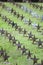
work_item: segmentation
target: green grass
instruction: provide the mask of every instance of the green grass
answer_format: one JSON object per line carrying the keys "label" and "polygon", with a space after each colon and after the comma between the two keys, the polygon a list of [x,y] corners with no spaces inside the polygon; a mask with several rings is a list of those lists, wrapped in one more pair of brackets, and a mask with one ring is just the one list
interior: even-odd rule
{"label": "green grass", "polygon": [[[33,65],[32,61],[33,63],[32,59],[31,61],[29,60],[27,60],[26,56],[23,55],[22,57],[21,52],[19,49],[18,51],[16,46],[12,46],[12,43],[9,42],[7,38],[6,37],[6,41],[4,36],[0,36],[0,46],[1,46],[5,49],[7,50],[8,55],[10,55],[10,56],[9,60],[10,64],[7,65],[16,65],[15,64],[17,61],[18,65]],[[23,37],[23,34],[19,34],[17,30],[16,32],[15,29],[10,26],[12,25],[9,25],[6,23],[0,18],[0,28],[3,28],[9,32],[14,36],[15,36],[15,38],[19,40],[21,43],[22,44],[26,46],[26,48],[31,49],[29,50],[33,53],[32,58],[34,55],[35,54],[39,59],[40,60],[38,61],[39,63],[42,58],[43,60],[43,49],[39,49],[37,45],[33,45],[32,42],[33,41],[28,40],[28,38],[27,37]],[[16,18],[16,15],[14,18],[13,14],[9,13],[3,9],[1,7],[0,9],[1,11],[0,12],[5,15],[9,18],[15,22],[20,26],[23,28],[25,28],[28,32],[31,31],[33,31],[31,32],[37,36],[35,37],[41,38],[43,41],[43,36],[39,33],[35,30],[37,29],[33,29],[32,26],[27,26],[29,25],[22,23],[24,22]],[[12,5],[14,4],[6,3],[6,6],[13,7],[13,9],[14,9],[19,12],[19,13],[24,15],[27,19],[31,17],[31,18],[34,23],[34,19],[37,23],[39,22],[41,26],[42,25],[43,27],[43,21],[42,23],[38,21],[40,20],[36,20],[36,18],[32,18],[32,16],[27,13],[26,13],[15,6]],[[1,61],[0,65],[6,65],[8,64],[6,64],[2,62]],[[0,60],[4,61],[3,60],[1,57]],[[27,6],[26,3],[25,5]],[[39,12],[39,11],[38,10],[38,12]],[[4,41],[4,42],[3,43],[3,41]],[[12,50],[13,50],[13,51],[12,52]],[[20,56],[20,57],[19,58],[19,56]]]}

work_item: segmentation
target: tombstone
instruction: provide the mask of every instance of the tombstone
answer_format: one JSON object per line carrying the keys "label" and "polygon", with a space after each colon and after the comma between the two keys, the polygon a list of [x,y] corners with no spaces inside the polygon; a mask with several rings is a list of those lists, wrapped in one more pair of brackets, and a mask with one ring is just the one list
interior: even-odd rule
{"label": "tombstone", "polygon": [[20,16],[21,18],[22,21],[24,17],[23,15]]}
{"label": "tombstone", "polygon": [[12,39],[12,37],[10,33],[8,37],[9,41],[13,40]]}
{"label": "tombstone", "polygon": [[28,25],[31,25],[31,20],[29,18]]}
{"label": "tombstone", "polygon": [[37,31],[40,30],[41,25],[40,27],[39,23],[36,27],[37,27]]}
{"label": "tombstone", "polygon": [[33,40],[32,44],[34,44],[34,41],[35,43],[38,38],[35,37],[35,34],[32,38],[32,42]]}
{"label": "tombstone", "polygon": [[12,27],[12,28],[17,24],[13,22],[11,23]]}
{"label": "tombstone", "polygon": [[21,50],[21,44],[18,40],[18,44],[16,44],[19,50],[20,48]]}
{"label": "tombstone", "polygon": [[14,16],[15,16],[17,12],[15,10],[14,12]]}
{"label": "tombstone", "polygon": [[32,52],[31,54],[30,49],[27,54],[26,52],[27,58],[27,59],[31,58]]}
{"label": "tombstone", "polygon": [[27,32],[24,28],[23,35],[24,36],[25,36]]}
{"label": "tombstone", "polygon": [[15,36],[12,40],[13,46],[15,44],[16,46],[16,41]]}
{"label": "tombstone", "polygon": [[16,31],[18,29],[18,25],[16,23],[15,28]]}
{"label": "tombstone", "polygon": [[29,34],[28,32],[28,38],[31,39],[32,39],[33,34],[32,33],[31,31]]}
{"label": "tombstone", "polygon": [[33,65],[35,65],[37,63],[38,59],[38,57],[37,59],[35,55],[34,54],[34,58],[30,58],[33,60]]}
{"label": "tombstone", "polygon": [[8,37],[9,34],[6,30],[5,33],[5,37]]}
{"label": "tombstone", "polygon": [[37,40],[38,46],[38,47],[42,46],[43,40],[42,42],[40,38],[38,42]]}
{"label": "tombstone", "polygon": [[7,59],[7,62],[9,57],[6,52],[5,53],[3,56],[4,61],[6,61]]}
{"label": "tombstone", "polygon": [[11,24],[11,20],[9,19],[7,19],[7,23],[10,24]]}
{"label": "tombstone", "polygon": [[4,51],[2,47],[0,51],[0,56],[3,56],[5,51]]}
{"label": "tombstone", "polygon": [[17,12],[17,18],[21,17],[20,16],[19,12],[18,14]]}
{"label": "tombstone", "polygon": [[7,21],[7,17],[5,15],[5,23]]}
{"label": "tombstone", "polygon": [[26,53],[27,50],[24,45],[22,49],[21,47],[22,53],[22,55]]}
{"label": "tombstone", "polygon": [[2,27],[1,31],[1,35],[3,35],[5,32]]}
{"label": "tombstone", "polygon": [[11,10],[11,13],[13,13],[14,9],[13,11],[13,7]]}
{"label": "tombstone", "polygon": [[20,26],[18,29],[19,33],[23,32],[22,31],[22,28]]}

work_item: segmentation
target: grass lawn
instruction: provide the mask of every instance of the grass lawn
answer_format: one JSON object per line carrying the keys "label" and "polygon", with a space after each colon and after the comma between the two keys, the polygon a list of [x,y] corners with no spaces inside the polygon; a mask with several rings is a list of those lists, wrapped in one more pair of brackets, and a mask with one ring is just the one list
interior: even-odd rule
{"label": "grass lawn", "polygon": [[[4,37],[6,36],[1,36],[0,34],[0,46],[1,46],[5,49],[6,49],[7,52],[9,56],[10,56],[8,60],[9,60],[9,63],[7,64],[3,63],[3,59],[4,58],[0,57],[0,65],[15,65],[17,61],[18,65],[33,65],[33,61],[28,59],[27,58],[24,54],[22,57],[21,52],[19,49],[18,51],[16,46],[12,46],[12,42],[10,43],[7,38]],[[14,30],[16,29],[14,28],[12,28],[10,24],[9,26],[7,22],[6,24],[2,19],[0,16],[0,28],[2,28],[6,30],[12,34],[14,37],[15,35],[15,38],[21,42],[21,44],[25,45],[28,50],[30,49],[30,50],[33,54],[32,53],[32,58],[35,54],[37,58],[39,58],[38,64],[41,60],[42,58],[43,60],[43,49],[38,48],[38,46],[37,45],[33,45],[32,42],[33,41],[28,40],[28,38],[27,37],[23,37],[23,34],[19,34],[19,32]],[[37,33],[36,29],[32,29],[34,28],[30,25],[29,27],[26,23],[25,25],[24,22],[19,19],[18,20],[16,16],[12,16],[14,15],[10,13],[8,13],[8,10],[7,12],[4,8],[3,10],[0,6],[0,14],[1,12],[4,16],[5,15],[10,19],[15,22],[20,26],[25,29],[29,32],[32,31],[33,34],[35,34],[35,36],[43,40],[43,35],[41,35],[38,31]],[[28,20],[29,18],[33,21],[32,22],[36,21],[34,22],[41,24],[39,25],[43,26],[43,21],[42,23],[40,19],[32,18],[33,17],[29,14],[23,11],[11,3],[5,3],[5,5],[12,8],[21,14],[23,14]],[[42,11],[36,10],[34,7],[34,10],[31,6],[31,9],[35,11],[39,14],[39,12],[41,16],[43,13]],[[27,5],[27,3],[20,3],[23,5],[27,6],[29,8],[30,8],[30,5],[29,4]],[[42,4],[37,3],[40,5]],[[42,28],[43,28],[43,27],[42,26]],[[6,39],[6,40],[5,41],[5,39]]]}

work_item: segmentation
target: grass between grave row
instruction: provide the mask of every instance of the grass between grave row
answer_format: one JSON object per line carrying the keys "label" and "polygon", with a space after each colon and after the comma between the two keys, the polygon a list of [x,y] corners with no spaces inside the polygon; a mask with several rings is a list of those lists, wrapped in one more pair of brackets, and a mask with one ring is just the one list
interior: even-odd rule
{"label": "grass between grave row", "polygon": [[[27,42],[26,42],[27,43]],[[27,45],[27,44],[26,44]],[[26,47],[27,47],[27,46]]]}
{"label": "grass between grave row", "polygon": [[[17,19],[14,21],[17,21],[18,25],[24,28],[28,31],[30,32],[31,30],[36,36],[38,36],[38,38],[42,38],[43,40],[43,36],[41,35],[40,34],[40,33],[35,30],[37,29],[35,29],[31,26],[29,26],[23,23],[24,22],[18,19],[17,18],[16,16],[15,18]],[[13,7],[12,4],[10,6],[9,2],[7,6],[11,7],[16,8],[15,9],[17,12],[17,8],[15,6]],[[43,26],[43,21],[42,23],[38,21],[37,24],[39,22],[40,25]],[[22,14],[22,11],[20,9],[18,10],[21,11]],[[24,13],[25,12],[23,12],[23,13]],[[25,16],[26,16],[26,15],[25,14]],[[34,19],[33,18],[33,20],[34,20]],[[13,18],[14,18],[14,17],[13,17]],[[37,34],[37,35],[36,35],[36,34]]]}
{"label": "grass between grave row", "polygon": [[[13,47],[11,42],[10,44],[9,41],[5,38],[1,36],[0,37],[0,46],[1,46],[5,49],[6,49],[7,52],[10,57],[9,60],[10,64],[8,64],[9,65],[15,65],[17,61],[18,65],[30,65],[28,64],[32,65],[32,60],[31,62],[28,60],[27,59],[24,55],[22,56],[20,52],[21,51],[18,51],[14,45]],[[8,24],[3,22],[1,18],[0,19],[0,28],[4,28],[6,30],[11,33],[11,34],[17,38],[19,36],[16,37],[16,33],[17,35],[18,33],[14,31],[14,28],[13,30],[11,26],[8,26]],[[1,59],[0,57],[0,64],[1,65],[8,65],[6,64],[2,62],[1,61],[3,61],[2,57]],[[19,37],[19,39],[20,39],[20,38]],[[6,40],[5,41],[5,39],[6,39]],[[24,45],[25,45],[25,44],[24,43]]]}
{"label": "grass between grave row", "polygon": [[[6,24],[2,20],[0,21],[1,23],[0,24],[1,29],[2,27],[6,29],[8,29],[9,32],[11,32],[11,34],[15,35],[16,38],[19,38],[18,40],[21,38],[21,40],[20,41],[22,41],[21,43],[23,43],[24,45],[26,45],[26,48],[28,48],[28,47],[30,48],[31,47],[31,45],[33,46],[33,47],[31,48],[31,50],[33,53],[36,53],[36,55],[41,57],[42,56],[43,57],[43,53],[42,52],[43,50],[38,49],[37,46],[34,47],[34,45],[31,44],[31,42],[29,43],[28,40],[26,42],[22,42],[25,41],[25,39],[28,39],[23,37],[22,34],[20,35],[20,34],[19,35],[17,31],[16,32],[15,31],[13,32],[14,29],[14,27],[13,30],[11,30],[12,28],[11,26],[8,27],[8,24],[7,23]],[[20,65],[22,64],[22,65],[28,65],[29,62],[26,62],[30,60],[26,60],[25,58],[22,57],[22,59],[18,60],[20,62]],[[9,18],[13,20],[12,18],[11,15],[8,15],[7,11],[6,13],[3,11],[4,12],[4,16],[6,14],[6,16],[9,16]],[[14,21],[15,20],[16,23],[16,20],[15,19],[17,18],[15,17]],[[22,62],[22,59],[23,59],[24,62]],[[33,48],[35,51],[33,51]],[[18,34],[18,36],[16,36]],[[39,53],[41,54],[39,55]],[[43,58],[40,58],[43,59]],[[9,14],[11,14],[9,13]],[[29,46],[30,45],[30,47]],[[36,49],[37,48],[37,50]],[[30,63],[32,63],[30,62]],[[18,21],[18,20],[17,20]],[[3,23],[2,23],[3,22]],[[6,24],[7,24],[7,25]],[[9,30],[10,30],[10,31]],[[13,33],[12,32],[13,32]],[[16,35],[15,35],[16,34]],[[36,48],[35,47],[36,47]],[[26,61],[25,60],[26,60]],[[30,65],[31,65],[31,64]]]}

